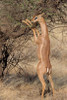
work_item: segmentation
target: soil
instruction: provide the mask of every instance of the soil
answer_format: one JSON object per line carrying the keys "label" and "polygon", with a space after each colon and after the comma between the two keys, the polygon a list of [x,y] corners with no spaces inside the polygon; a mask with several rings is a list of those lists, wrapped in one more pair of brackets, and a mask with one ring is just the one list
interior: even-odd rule
{"label": "soil", "polygon": [[[35,100],[41,100],[41,97],[40,92],[42,88],[41,84],[37,76],[36,78],[33,82],[33,80],[29,81],[24,79],[26,78],[22,77],[20,77],[13,75],[9,75],[11,76],[7,76],[3,81],[4,82],[0,82],[0,100],[10,100],[8,99],[13,100],[32,100],[30,99]],[[67,66],[67,62],[65,63],[65,61],[55,59],[54,57],[51,62],[52,62],[53,70],[52,78],[53,78],[55,88],[56,92],[53,97],[52,94],[51,86],[50,89],[51,91],[46,93],[44,99],[45,100],[67,100],[67,70],[65,64],[66,64]],[[49,83],[48,85],[46,81],[47,86],[49,86]],[[47,88],[46,89],[47,91]]]}

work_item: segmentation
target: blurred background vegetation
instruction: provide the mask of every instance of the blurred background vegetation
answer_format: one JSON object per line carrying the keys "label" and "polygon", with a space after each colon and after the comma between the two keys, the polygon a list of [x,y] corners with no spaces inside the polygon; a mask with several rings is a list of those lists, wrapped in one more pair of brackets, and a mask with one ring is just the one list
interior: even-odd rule
{"label": "blurred background vegetation", "polygon": [[[57,25],[64,25],[65,24],[66,25],[67,22],[67,0],[0,0],[0,46],[1,48],[0,49],[1,54],[0,54],[1,56],[0,59],[1,59],[1,63],[2,63],[2,58],[3,58],[3,55],[2,55],[2,48],[4,48],[4,46],[7,46],[7,48],[6,49],[8,50],[9,53],[9,57],[8,58],[13,59],[13,60],[10,60],[10,63],[12,61],[12,66],[13,66],[13,61],[14,61],[14,59],[17,60],[17,57],[19,59],[19,55],[24,54],[22,53],[23,50],[21,49],[20,54],[18,53],[19,52],[18,49],[15,50],[15,52],[18,52],[16,54],[13,51],[15,48],[20,48],[20,43],[21,43],[21,46],[23,44],[22,48],[24,48],[23,46],[26,45],[25,49],[26,49],[27,45],[23,43],[27,43],[28,42],[28,40],[31,40],[32,41],[31,38],[33,36],[33,34],[32,35],[30,29],[24,23],[22,23],[22,20],[27,18],[28,19],[31,20],[31,19],[34,15],[36,15],[36,14],[44,13],[44,17],[47,23],[48,28],[49,32],[51,32],[53,28],[55,28],[56,25],[55,24],[57,24]],[[33,53],[32,52],[35,52],[33,51],[34,50],[34,48],[33,49],[32,52],[31,51],[30,54],[25,56],[25,55],[23,55],[21,56],[21,60],[23,61],[23,59],[27,59],[28,60],[27,57],[32,56],[34,60],[35,54]],[[54,38],[58,40],[58,38],[53,36]],[[6,60],[8,62],[8,65],[9,65],[9,61],[8,60]],[[13,52],[13,55],[11,56],[11,53]],[[21,42],[19,41],[19,38],[20,38]],[[31,44],[32,47],[32,44]],[[30,55],[33,54],[33,55]],[[18,46],[17,45],[18,44]],[[14,57],[15,56],[15,58]],[[31,60],[33,60],[31,59]],[[19,60],[18,61],[19,62]],[[39,27],[39,26],[38,26]],[[63,27],[63,26],[62,27]],[[66,26],[65,26],[66,27]],[[21,39],[22,38],[22,39]],[[62,40],[62,39],[61,40]],[[24,41],[24,42],[23,41]],[[29,47],[28,47],[29,48]],[[17,51],[16,50],[17,50]],[[56,55],[55,55],[56,56]],[[24,57],[23,57],[24,56]],[[12,57],[12,58],[11,58]],[[25,58],[24,57],[25,57]],[[16,61],[15,61],[16,62]],[[7,66],[7,65],[6,66]]]}

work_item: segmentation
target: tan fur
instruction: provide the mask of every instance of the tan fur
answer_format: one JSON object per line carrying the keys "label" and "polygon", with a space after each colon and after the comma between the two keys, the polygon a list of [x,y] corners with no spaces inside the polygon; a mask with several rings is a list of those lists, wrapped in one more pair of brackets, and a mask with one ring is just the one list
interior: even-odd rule
{"label": "tan fur", "polygon": [[[53,93],[54,95],[54,86],[51,76],[52,68],[49,57],[50,53],[50,42],[48,32],[47,26],[45,21],[43,17],[42,16],[43,14],[39,15],[38,14],[36,21],[35,18],[36,16],[32,18],[34,19],[30,20],[34,23],[37,22],[39,22],[41,29],[42,33],[41,36],[36,28],[32,29],[34,36],[35,41],[38,47],[37,52],[38,50],[38,56],[39,62],[37,66],[37,72],[39,79],[42,84],[42,98],[43,100],[44,93],[46,86],[46,84],[44,78],[43,79],[44,74],[47,74],[48,76],[48,78],[50,82],[52,87]],[[27,20],[26,21],[26,22],[29,27],[31,23],[32,26],[32,23]],[[37,36],[36,34],[37,32]]]}

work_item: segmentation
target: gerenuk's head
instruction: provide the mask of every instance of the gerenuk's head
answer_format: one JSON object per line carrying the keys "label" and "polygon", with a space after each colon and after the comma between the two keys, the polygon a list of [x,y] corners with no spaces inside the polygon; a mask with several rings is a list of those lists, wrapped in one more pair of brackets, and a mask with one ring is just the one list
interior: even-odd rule
{"label": "gerenuk's head", "polygon": [[31,22],[33,23],[37,22],[41,20],[43,15],[45,14],[43,13],[38,15],[37,15],[32,18]]}

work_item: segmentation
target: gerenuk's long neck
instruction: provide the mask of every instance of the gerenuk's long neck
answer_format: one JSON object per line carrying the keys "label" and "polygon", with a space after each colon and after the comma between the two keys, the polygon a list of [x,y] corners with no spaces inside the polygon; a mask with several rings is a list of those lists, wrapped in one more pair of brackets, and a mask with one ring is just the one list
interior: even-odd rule
{"label": "gerenuk's long neck", "polygon": [[48,31],[46,23],[43,17],[42,17],[39,22],[39,23],[41,27],[42,35],[44,36],[48,35]]}

